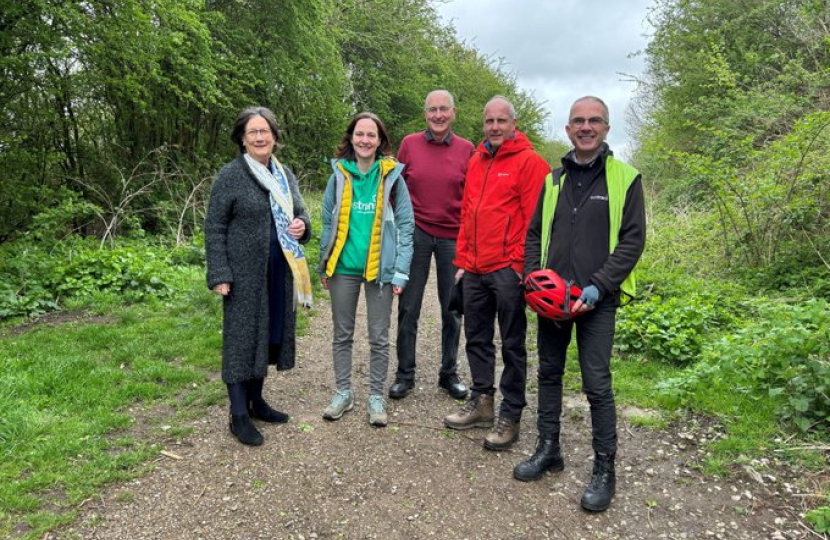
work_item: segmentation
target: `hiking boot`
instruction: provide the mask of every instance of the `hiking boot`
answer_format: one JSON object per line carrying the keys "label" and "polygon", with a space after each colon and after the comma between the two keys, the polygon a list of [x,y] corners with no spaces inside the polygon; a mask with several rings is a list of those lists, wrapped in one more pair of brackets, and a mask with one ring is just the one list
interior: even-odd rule
{"label": "hiking boot", "polygon": [[615,455],[596,452],[594,462],[593,470],[591,479],[584,492],[581,499],[581,506],[586,510],[597,512],[605,511],[608,508],[615,493],[615,465],[614,463]]}
{"label": "hiking boot", "polygon": [[445,426],[452,429],[463,430],[478,427],[488,428],[493,426],[494,414],[494,396],[485,394],[479,394],[467,401],[461,408],[459,412],[451,414],[445,417],[444,422]]}
{"label": "hiking boot", "polygon": [[368,396],[367,401],[368,420],[370,425],[378,427],[386,426],[388,421],[387,414],[384,408],[384,403],[382,395],[373,394]]}
{"label": "hiking boot", "polygon": [[492,430],[485,438],[483,445],[485,449],[499,451],[508,449],[519,437],[519,430],[520,424],[518,420],[514,420],[503,416],[499,416]]}
{"label": "hiking boot", "polygon": [[230,415],[229,428],[231,432],[237,439],[240,443],[251,446],[260,446],[263,442],[263,437],[251,421],[250,417],[246,414],[240,415]]}
{"label": "hiking boot", "polygon": [[548,470],[558,472],[564,470],[564,463],[557,437],[548,436],[544,437],[540,436],[537,441],[536,449],[532,456],[516,465],[513,472],[515,478],[521,481],[531,481],[539,478]]}
{"label": "hiking boot", "polygon": [[333,421],[341,418],[345,412],[352,410],[353,404],[352,394],[350,390],[337,390],[334,395],[330,403],[324,411],[322,417],[327,420]]}
{"label": "hiking boot", "polygon": [[468,394],[468,388],[460,380],[458,376],[455,373],[446,377],[439,378],[438,386],[448,392],[453,399],[465,399]]}

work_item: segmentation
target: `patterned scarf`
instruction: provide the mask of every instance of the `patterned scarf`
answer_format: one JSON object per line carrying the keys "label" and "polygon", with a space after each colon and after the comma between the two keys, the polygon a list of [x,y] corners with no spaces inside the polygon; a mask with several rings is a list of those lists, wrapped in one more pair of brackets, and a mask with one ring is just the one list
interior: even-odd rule
{"label": "patterned scarf", "polygon": [[252,158],[246,153],[244,157],[260,185],[270,193],[271,212],[273,217],[282,250],[294,277],[295,301],[304,307],[312,307],[312,295],[310,275],[303,249],[298,242],[287,230],[294,218],[293,209],[293,200],[290,189],[287,183],[287,177],[279,161],[272,156],[271,160],[275,167],[275,173],[271,172],[268,168]]}

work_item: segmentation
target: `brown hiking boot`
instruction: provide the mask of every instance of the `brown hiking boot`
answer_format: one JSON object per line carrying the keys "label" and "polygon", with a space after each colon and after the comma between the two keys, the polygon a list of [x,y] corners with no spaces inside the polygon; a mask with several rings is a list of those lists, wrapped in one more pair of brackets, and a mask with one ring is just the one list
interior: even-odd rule
{"label": "brown hiking boot", "polygon": [[480,394],[466,402],[458,412],[449,415],[445,417],[444,422],[445,426],[452,429],[463,430],[478,427],[492,427],[494,418],[494,398],[492,395]]}
{"label": "brown hiking boot", "polygon": [[492,431],[486,437],[483,444],[484,448],[495,451],[506,450],[519,438],[519,429],[520,425],[518,420],[510,419],[500,415]]}

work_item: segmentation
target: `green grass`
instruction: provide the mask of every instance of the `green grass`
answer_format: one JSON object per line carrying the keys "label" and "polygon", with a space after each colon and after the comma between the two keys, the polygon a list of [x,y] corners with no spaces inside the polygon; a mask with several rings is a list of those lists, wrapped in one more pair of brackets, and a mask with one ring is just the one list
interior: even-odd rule
{"label": "green grass", "polygon": [[[74,508],[108,482],[123,480],[145,472],[147,460],[159,451],[152,439],[180,437],[187,431],[175,423],[180,417],[201,413],[206,405],[217,402],[221,385],[209,382],[209,374],[218,370],[220,363],[220,303],[204,287],[202,269],[192,268],[182,272],[177,285],[180,291],[173,300],[119,308],[111,313],[111,321],[97,324],[80,322],[34,326],[30,331],[0,339],[0,412],[0,536],[7,536],[13,527],[29,531],[21,538],[35,538],[49,529],[74,517]],[[164,432],[157,426],[137,426],[144,436],[130,434],[136,423],[129,409],[163,405],[173,411],[164,422],[172,427]]]}

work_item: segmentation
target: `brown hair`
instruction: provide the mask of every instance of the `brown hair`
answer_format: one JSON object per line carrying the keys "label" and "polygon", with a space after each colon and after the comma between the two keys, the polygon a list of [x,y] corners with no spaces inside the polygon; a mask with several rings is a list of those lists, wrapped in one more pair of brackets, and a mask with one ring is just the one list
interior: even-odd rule
{"label": "brown hair", "polygon": [[280,142],[281,138],[276,118],[273,112],[269,108],[258,106],[250,106],[242,110],[238,115],[234,123],[230,136],[231,140],[237,144],[240,154],[245,152],[243,140],[247,123],[255,116],[261,116],[268,124],[273,136],[275,144],[274,152],[281,146]]}
{"label": "brown hair", "polygon": [[373,113],[367,111],[356,114],[352,119],[336,148],[335,155],[336,158],[344,158],[351,161],[355,161],[356,157],[353,145],[351,141],[356,125],[360,120],[367,119],[373,120],[378,129],[378,134],[380,143],[376,151],[376,159],[385,156],[391,156],[392,154],[390,139],[383,123],[378,116]]}

